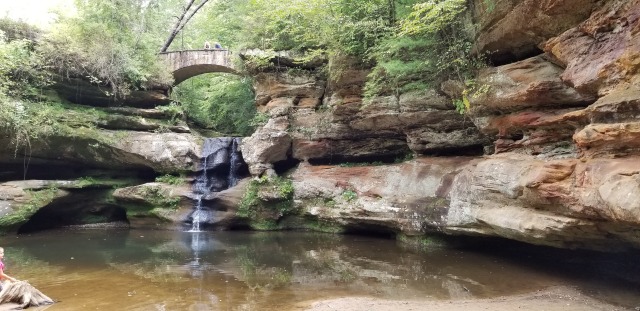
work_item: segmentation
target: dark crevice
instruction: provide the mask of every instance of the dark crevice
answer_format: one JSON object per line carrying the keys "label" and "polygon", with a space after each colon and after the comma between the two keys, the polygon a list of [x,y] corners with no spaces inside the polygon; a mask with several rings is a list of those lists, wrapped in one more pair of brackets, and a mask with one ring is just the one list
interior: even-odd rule
{"label": "dark crevice", "polygon": [[488,54],[487,58],[492,66],[500,66],[509,64],[524,60],[529,58],[543,54],[545,52],[535,46],[531,46],[525,49],[519,50],[515,53],[512,51],[498,51]]}
{"label": "dark crevice", "polygon": [[395,231],[387,227],[381,225],[371,224],[353,224],[345,227],[344,230],[344,234],[351,235],[358,235],[374,237],[390,239],[395,239],[397,234]]}
{"label": "dark crevice", "polygon": [[286,174],[289,171],[293,169],[298,166],[301,161],[297,159],[292,158],[288,158],[288,159],[281,161],[280,161],[273,163],[273,167],[276,173],[281,176]]}
{"label": "dark crevice", "polygon": [[420,153],[421,155],[428,156],[440,157],[459,156],[480,156],[485,153],[484,149],[484,145],[478,144],[479,145],[474,145],[462,147],[443,148],[427,150]]}
{"label": "dark crevice", "polygon": [[348,163],[367,164],[374,164],[381,163],[388,164],[397,162],[399,159],[404,157],[404,154],[399,154],[395,155],[371,156],[354,157],[344,156],[334,156],[330,158],[310,159],[308,161],[309,164],[314,165],[336,165]]}
{"label": "dark crevice", "polygon": [[56,200],[50,204],[40,209],[23,225],[18,229],[18,234],[30,233],[40,231],[67,227],[70,226],[78,226],[90,224],[123,223],[128,223],[125,209],[121,207],[107,202],[106,199],[110,190],[106,189],[69,189],[70,194],[63,198]]}
{"label": "dark crevice", "polygon": [[91,177],[97,179],[124,179],[147,180],[153,180],[156,174],[151,168],[143,168],[124,170],[113,170],[95,169],[74,165],[30,164],[27,166],[12,164],[0,164],[0,182],[19,180],[72,180],[85,177]]}

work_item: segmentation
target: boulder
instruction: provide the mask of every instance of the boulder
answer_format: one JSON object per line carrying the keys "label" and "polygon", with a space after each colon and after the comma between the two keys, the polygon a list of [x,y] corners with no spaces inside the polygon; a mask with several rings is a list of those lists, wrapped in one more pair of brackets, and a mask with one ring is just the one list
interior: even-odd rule
{"label": "boulder", "polygon": [[507,113],[532,108],[538,109],[543,108],[550,108],[585,107],[595,101],[595,96],[581,94],[563,82],[560,77],[563,72],[562,68],[550,62],[542,56],[537,56],[510,64],[496,67],[492,67],[482,70],[477,80],[479,90],[470,96],[471,115],[486,115],[493,112]]}
{"label": "boulder", "polygon": [[292,139],[287,131],[289,127],[289,122],[286,117],[279,117],[269,120],[267,124],[254,132],[250,137],[244,138],[240,147],[243,157],[249,168],[250,173],[255,176],[261,175],[265,172],[272,169],[275,162],[286,160],[290,153],[291,143]]}
{"label": "boulder", "polygon": [[193,209],[194,203],[191,197],[191,190],[189,184],[179,185],[172,185],[155,182],[117,189],[113,192],[113,196],[117,204],[125,208],[128,220],[131,228],[139,228],[172,229],[181,228],[181,226]]}

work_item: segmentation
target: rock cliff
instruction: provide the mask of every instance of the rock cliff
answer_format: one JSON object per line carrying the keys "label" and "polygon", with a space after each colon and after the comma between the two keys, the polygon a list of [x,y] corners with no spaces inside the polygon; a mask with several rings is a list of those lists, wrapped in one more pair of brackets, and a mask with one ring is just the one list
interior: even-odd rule
{"label": "rock cliff", "polygon": [[[521,1],[497,1],[488,9],[486,1],[475,1],[474,16],[478,26],[475,49],[480,52],[491,52],[490,57],[498,66],[485,68],[476,79],[486,91],[472,97],[470,110],[465,116],[457,114],[447,95],[452,84],[446,84],[440,89],[363,100],[362,87],[367,70],[349,69],[325,82],[310,70],[295,77],[286,70],[266,74],[255,82],[261,109],[272,117],[269,122],[241,146],[254,175],[273,175],[278,162],[292,159],[303,162],[291,175],[295,191],[291,211],[273,217],[285,227],[291,216],[320,222],[333,231],[379,231],[394,235],[421,236],[436,232],[457,235],[496,236],[535,244],[566,248],[611,249],[635,248],[639,246],[640,162],[638,128],[640,88],[640,0],[620,1],[563,0]],[[339,166],[315,166],[341,162],[360,162]],[[416,159],[397,164],[383,164],[410,158],[412,154]]]}
{"label": "rock cliff", "polygon": [[[415,92],[365,99],[362,92],[368,71],[343,58],[340,72],[323,73],[319,68],[327,64],[322,57],[302,65],[283,53],[275,56],[273,69],[255,74],[256,106],[269,120],[240,145],[253,179],[207,199],[220,203],[218,228],[301,229],[335,232],[362,232],[394,236],[423,238],[434,234],[499,237],[552,247],[615,250],[640,247],[640,29],[640,0],[506,0],[484,1],[473,1],[473,18],[476,25],[474,51],[487,54],[494,65],[481,70],[475,81],[484,91],[470,97],[470,110],[461,116],[449,98],[463,87],[449,80],[438,87]],[[152,107],[166,102],[166,98],[148,101],[159,94],[146,94],[125,107],[114,107],[107,101],[86,97],[81,100],[93,103],[91,110],[75,109],[68,118],[80,115],[84,125],[56,132],[31,143],[29,151],[7,148],[0,153],[0,214],[3,231],[44,229],[45,218],[63,217],[62,225],[109,223],[137,227],[176,228],[189,212],[195,200],[187,185],[189,176],[179,185],[152,181],[164,173],[193,175],[202,152],[199,137],[180,120]],[[23,171],[15,168],[24,161],[29,154],[28,182],[11,181],[25,178]],[[61,90],[61,94],[71,100],[73,92]],[[0,136],[0,143],[9,144],[7,138]]]}

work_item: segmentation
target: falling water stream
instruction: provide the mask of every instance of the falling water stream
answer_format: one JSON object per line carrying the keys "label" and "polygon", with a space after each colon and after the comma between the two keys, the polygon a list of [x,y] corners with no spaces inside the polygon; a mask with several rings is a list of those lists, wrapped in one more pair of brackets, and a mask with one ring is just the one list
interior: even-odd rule
{"label": "falling water stream", "polygon": [[244,163],[238,148],[239,138],[223,137],[218,138],[206,138],[203,143],[202,154],[202,159],[200,165],[201,169],[192,187],[196,202],[191,217],[191,227],[189,232],[201,232],[203,223],[213,223],[215,220],[211,211],[204,206],[204,200],[213,193],[227,189],[236,185],[238,181],[241,167]]}

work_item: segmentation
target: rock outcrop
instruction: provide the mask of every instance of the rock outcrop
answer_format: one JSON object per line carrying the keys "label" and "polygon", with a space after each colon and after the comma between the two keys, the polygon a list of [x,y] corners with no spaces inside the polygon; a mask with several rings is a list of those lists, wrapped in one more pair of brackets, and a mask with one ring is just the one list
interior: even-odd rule
{"label": "rock outcrop", "polygon": [[[638,233],[640,184],[638,180],[640,157],[640,96],[639,1],[554,0],[550,1],[496,1],[493,9],[482,6],[492,2],[476,1],[476,17],[480,18],[476,46],[477,51],[497,51],[491,58],[504,65],[483,69],[476,81],[477,88],[469,94],[471,110],[465,117],[457,115],[447,98],[435,90],[362,100],[362,85],[367,70],[351,69],[336,79],[328,81],[320,106],[299,106],[291,99],[278,99],[278,95],[261,96],[277,103],[265,108],[273,117],[269,126],[286,139],[279,149],[265,135],[264,155],[251,161],[268,168],[287,157],[305,161],[293,172],[294,202],[283,213],[272,215],[274,222],[270,228],[304,227],[286,217],[301,217],[328,231],[376,231],[393,234],[419,235],[437,232],[455,235],[495,236],[552,247],[615,250],[640,247]],[[408,152],[418,154],[416,160],[394,165],[351,167],[314,166],[307,164],[388,159]],[[493,155],[460,159],[431,157],[435,155],[465,154],[479,155],[490,140],[494,144]],[[460,94],[461,86],[448,82],[440,87],[443,94]],[[277,159],[267,160],[268,150],[279,150]],[[251,171],[255,175],[263,174],[265,169]]]}
{"label": "rock outcrop", "polygon": [[[244,139],[240,147],[253,179],[230,189],[200,197],[214,215],[216,228],[303,229],[333,232],[362,232],[404,236],[439,234],[499,237],[552,247],[615,250],[640,247],[640,95],[640,0],[500,0],[475,2],[474,16],[478,23],[475,50],[489,53],[496,66],[482,69],[472,90],[453,81],[417,92],[365,98],[362,89],[369,71],[346,61],[340,74],[322,74],[318,68],[326,64],[326,58],[300,63],[286,53],[264,54],[254,51],[245,56],[265,58],[272,68],[255,74],[256,105],[268,120],[250,137]],[[56,164],[55,174],[69,170],[77,176],[92,169],[133,171],[143,179],[121,186],[112,193],[105,186],[88,189],[64,183],[42,188],[46,182],[0,183],[0,217],[12,223],[0,223],[0,230],[39,229],[44,219],[74,211],[83,216],[67,223],[125,222],[132,227],[174,228],[188,221],[195,198],[188,187],[150,182],[160,173],[196,172],[202,151],[198,139],[180,119],[157,110],[95,104],[114,116],[76,119],[70,128],[31,142],[30,163],[40,169]],[[22,163],[23,149],[7,148],[0,151],[0,168]],[[472,108],[463,116],[455,110],[450,98],[465,94]],[[94,200],[96,209],[62,208],[73,200],[84,200],[91,197],[110,200]],[[3,171],[4,181],[20,175]],[[11,145],[8,137],[0,137],[0,144]],[[79,172],[70,169],[76,164],[85,168]],[[49,198],[34,203],[34,198]]]}
{"label": "rock outcrop", "polygon": [[259,175],[271,169],[276,162],[292,159],[317,163],[328,163],[344,161],[392,161],[397,158],[401,159],[413,154],[435,155],[456,154],[482,154],[483,147],[490,142],[481,134],[470,120],[456,112],[450,99],[434,90],[408,93],[397,96],[377,97],[365,101],[362,91],[368,71],[360,69],[350,69],[328,81],[322,80],[320,75],[313,71],[295,71],[295,75],[284,72],[261,72],[256,80],[256,100],[259,109],[270,116],[271,120],[250,137],[244,140],[242,151],[253,175]]}
{"label": "rock outcrop", "polygon": [[585,20],[597,6],[598,0],[500,0],[484,1],[476,0],[474,14],[479,26],[475,43],[475,49],[480,53],[488,53],[490,58],[498,63],[505,63],[520,60],[540,53],[539,45],[549,39],[558,35]]}

